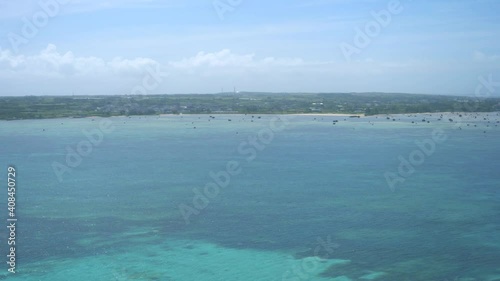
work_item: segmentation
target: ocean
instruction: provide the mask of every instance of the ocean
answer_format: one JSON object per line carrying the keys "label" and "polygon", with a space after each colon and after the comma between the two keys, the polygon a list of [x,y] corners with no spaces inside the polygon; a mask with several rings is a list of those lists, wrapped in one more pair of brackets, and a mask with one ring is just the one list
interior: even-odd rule
{"label": "ocean", "polygon": [[[446,114],[433,113],[355,118],[327,115],[191,115],[0,121],[0,183],[3,225],[0,238],[3,261],[0,280],[176,280],[280,281],[323,280],[348,281],[361,280],[394,281],[500,281],[500,117],[498,113]],[[10,272],[8,237],[8,167],[16,170],[15,217],[15,273]]]}

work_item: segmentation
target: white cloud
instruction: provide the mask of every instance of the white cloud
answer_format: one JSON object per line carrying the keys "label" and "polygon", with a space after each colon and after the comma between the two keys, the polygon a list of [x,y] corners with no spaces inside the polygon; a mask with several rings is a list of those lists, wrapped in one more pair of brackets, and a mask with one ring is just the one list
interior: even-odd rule
{"label": "white cloud", "polygon": [[54,44],[50,44],[38,54],[30,56],[20,55],[15,55],[9,50],[0,50],[0,73],[10,72],[8,73],[27,74],[41,76],[61,77],[70,76],[83,76],[87,75],[91,76],[111,74],[127,75],[128,74],[136,74],[143,75],[147,66],[157,67],[159,63],[153,59],[140,57],[132,59],[126,59],[117,57],[109,61],[96,57],[82,57],[76,56],[70,51],[63,53],[59,52]]}
{"label": "white cloud", "polygon": [[299,66],[304,64],[303,60],[299,58],[282,58],[268,57],[261,59],[256,58],[255,54],[237,54],[228,49],[221,50],[223,51],[211,53],[200,52],[196,55],[192,57],[183,59],[179,61],[170,63],[170,65],[179,68],[189,69],[201,67],[241,67],[245,68],[252,67],[275,66]]}
{"label": "white cloud", "polygon": [[212,76],[232,74],[259,73],[282,73],[286,72],[315,73],[328,73],[332,75],[353,75],[390,73],[396,71],[408,71],[429,70],[429,62],[410,61],[402,62],[378,61],[371,59],[356,61],[349,63],[342,61],[338,62],[332,61],[307,61],[301,58],[258,57],[255,53],[239,54],[226,49],[216,52],[200,52],[193,56],[163,65],[151,58],[138,57],[132,59],[128,58],[116,57],[110,60],[92,56],[84,57],[75,55],[72,51],[60,52],[55,45],[50,44],[36,55],[27,56],[23,55],[15,55],[9,50],[0,50],[0,75],[7,73],[17,75],[34,75],[38,77],[94,77],[113,76],[117,78],[133,75],[139,77],[145,74],[147,67],[168,69],[174,72],[194,74],[195,73]]}
{"label": "white cloud", "polygon": [[[9,95],[49,93],[54,94],[69,94],[73,92],[80,94],[129,94],[134,87],[142,83],[149,66],[171,74],[152,93],[178,93],[195,92],[202,93],[219,91],[221,87],[226,88],[236,86],[242,90],[271,91],[389,91],[410,92],[407,87],[411,84],[411,92],[427,92],[452,93],[464,85],[468,76],[472,77],[468,83],[475,86],[475,77],[468,72],[479,73],[485,64],[469,65],[458,62],[451,64],[441,64],[431,60],[404,60],[383,61],[371,58],[349,62],[344,60],[334,61],[319,60],[315,61],[298,58],[290,58],[274,56],[260,56],[256,53],[237,53],[227,49],[214,52],[201,52],[183,59],[175,60],[163,65],[151,58],[141,57],[131,58],[117,57],[109,59],[93,56],[82,56],[70,51],[59,51],[55,45],[50,44],[35,55],[15,55],[9,50],[0,50],[0,82],[5,86],[1,94]],[[443,81],[453,81],[457,77],[462,77],[456,87],[443,88]],[[478,60],[499,59],[495,56],[489,56],[476,51],[475,56]],[[447,78],[436,74],[449,73]]]}
{"label": "white cloud", "polygon": [[310,66],[318,63],[306,63],[302,58],[287,58],[267,57],[259,58],[254,54],[238,54],[226,49],[212,53],[200,52],[194,56],[176,61],[163,65],[151,58],[139,57],[133,59],[118,57],[108,60],[99,57],[89,56],[79,56],[70,51],[60,52],[55,45],[50,44],[36,55],[15,55],[9,50],[0,50],[0,75],[11,74],[18,75],[34,75],[40,77],[56,77],[85,76],[92,77],[110,75],[118,76],[135,75],[144,75],[148,66],[152,67],[171,68],[179,70],[195,71],[199,69],[210,69],[222,72],[233,69],[250,69],[266,71],[268,69]]}

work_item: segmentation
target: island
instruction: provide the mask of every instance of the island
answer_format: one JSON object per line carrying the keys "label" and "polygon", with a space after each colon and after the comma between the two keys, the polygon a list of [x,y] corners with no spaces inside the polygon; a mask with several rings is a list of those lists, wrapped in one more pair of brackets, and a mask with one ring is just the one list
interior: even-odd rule
{"label": "island", "polygon": [[0,120],[40,119],[57,118],[81,118],[95,116],[101,117],[143,115],[178,114],[345,114],[357,116],[365,115],[447,112],[491,112],[500,111],[500,97],[483,98],[460,96],[387,93],[269,93],[239,92],[237,93],[198,94],[133,95],[64,96],[26,96],[18,97],[6,96],[0,97]]}

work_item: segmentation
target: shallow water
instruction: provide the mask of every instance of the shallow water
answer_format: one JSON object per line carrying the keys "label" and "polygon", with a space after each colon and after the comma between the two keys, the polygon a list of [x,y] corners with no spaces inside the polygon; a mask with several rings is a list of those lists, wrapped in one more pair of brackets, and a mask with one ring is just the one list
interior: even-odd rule
{"label": "shallow water", "polygon": [[[1,278],[12,280],[371,280],[477,280],[500,280],[500,221],[500,178],[498,113],[465,118],[462,125],[439,119],[439,114],[411,116],[352,118],[321,116],[218,115],[211,119],[208,115],[145,117],[114,117],[109,119],[114,130],[103,134],[103,139],[73,168],[66,161],[67,147],[77,151],[78,144],[88,139],[82,131],[98,130],[101,118],[13,121],[0,121],[0,162],[4,168],[11,163],[17,168],[17,274],[9,274],[5,265]],[[430,140],[437,129],[447,140],[435,143],[435,149],[414,166],[415,171],[391,190],[384,176],[386,172],[398,173],[399,155],[406,159],[420,150],[415,142]],[[236,172],[227,178],[221,176],[218,189],[211,173],[224,175],[229,163]],[[68,167],[59,180],[53,168],[54,161]],[[180,206],[197,214],[182,215]],[[2,249],[6,253],[6,237],[3,233]],[[7,217],[6,208],[1,208],[2,217]],[[208,183],[212,189],[204,191]]]}

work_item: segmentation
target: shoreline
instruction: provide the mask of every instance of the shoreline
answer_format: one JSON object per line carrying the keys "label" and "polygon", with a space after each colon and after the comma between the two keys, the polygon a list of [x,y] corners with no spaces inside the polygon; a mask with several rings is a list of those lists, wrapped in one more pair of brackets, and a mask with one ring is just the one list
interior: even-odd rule
{"label": "shoreline", "polygon": [[115,118],[152,117],[163,117],[186,116],[200,116],[204,115],[208,116],[213,115],[217,116],[252,115],[260,115],[262,116],[267,115],[284,116],[289,115],[289,116],[334,117],[343,117],[362,118],[382,116],[397,116],[420,115],[456,115],[461,114],[465,115],[480,114],[492,114],[499,115],[500,111],[493,111],[489,112],[433,112],[411,113],[392,113],[371,115],[359,114],[331,113],[245,113],[212,113],[192,114],[188,113],[176,114],[166,114],[144,115],[128,115],[99,116],[69,117],[40,118],[16,119],[0,119],[0,121],[10,122],[13,121],[45,120],[54,120],[61,119],[65,120],[72,119],[82,119]]}
{"label": "shoreline", "polygon": [[[357,117],[355,118],[362,117],[366,117],[365,114],[353,114],[335,113],[299,113],[295,114],[295,113],[293,114],[280,114],[283,115],[304,116],[323,116],[342,117]],[[277,115],[279,115],[278,113]]]}

